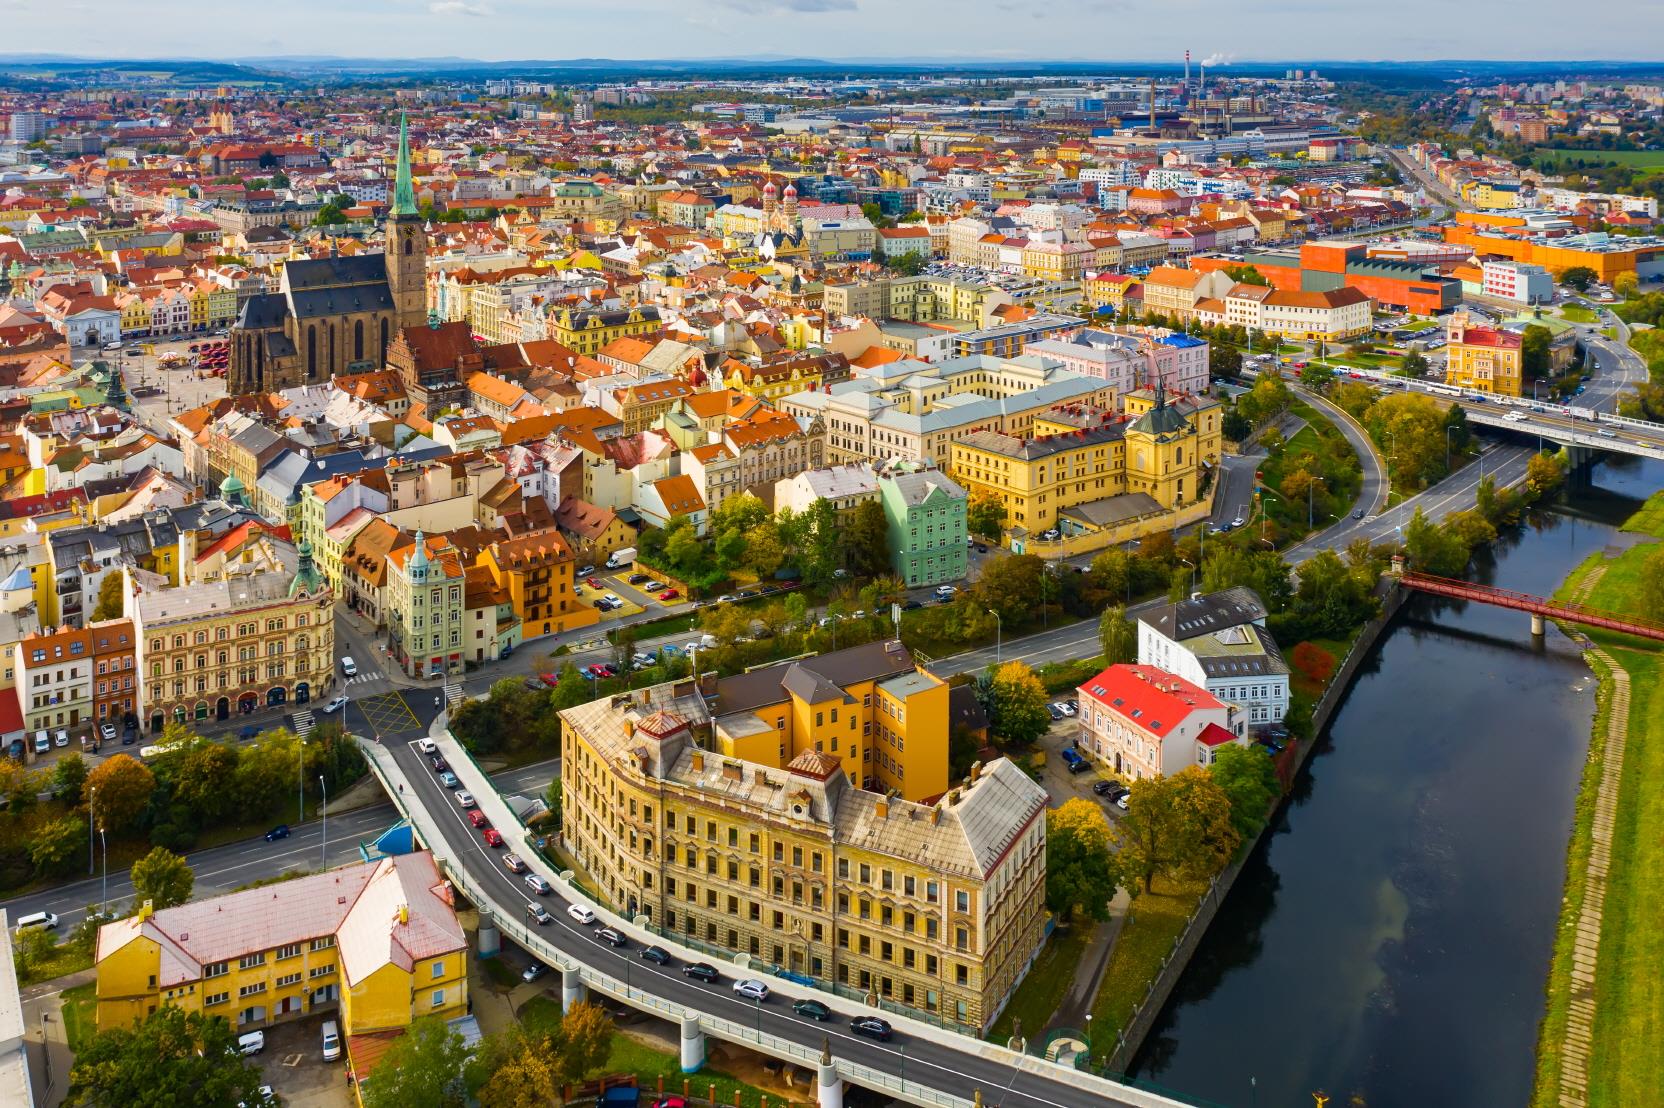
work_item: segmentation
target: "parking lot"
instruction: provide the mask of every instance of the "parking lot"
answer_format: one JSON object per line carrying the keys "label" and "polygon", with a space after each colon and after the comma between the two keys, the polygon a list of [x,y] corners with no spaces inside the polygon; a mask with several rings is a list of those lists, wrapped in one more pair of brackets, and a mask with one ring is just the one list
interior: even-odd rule
{"label": "parking lot", "polygon": [[286,1108],[346,1108],[355,1103],[347,1078],[345,1058],[332,1062],[323,1061],[321,1051],[322,1024],[329,1019],[340,1020],[337,1012],[330,1011],[265,1028],[265,1049],[253,1059],[260,1067],[263,1077]]}
{"label": "parking lot", "polygon": [[1078,717],[1067,717],[1053,723],[1039,745],[1045,750],[1047,757],[1040,783],[1048,794],[1050,806],[1055,808],[1074,797],[1081,797],[1099,806],[1113,820],[1122,814],[1109,797],[1099,796],[1093,792],[1093,787],[1101,781],[1119,780],[1110,770],[1094,762],[1081,772],[1072,772],[1062,755],[1064,749],[1071,746],[1079,733]]}

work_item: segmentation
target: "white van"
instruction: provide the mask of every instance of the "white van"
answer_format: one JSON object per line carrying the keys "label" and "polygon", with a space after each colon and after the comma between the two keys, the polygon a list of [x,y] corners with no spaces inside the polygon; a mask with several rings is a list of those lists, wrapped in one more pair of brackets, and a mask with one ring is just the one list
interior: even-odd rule
{"label": "white van", "polygon": [[41,730],[36,732],[33,742],[35,755],[41,755],[50,752],[51,748],[51,742],[47,731]]}
{"label": "white van", "polygon": [[58,927],[59,919],[56,914],[49,911],[42,911],[33,913],[20,917],[15,924],[15,930],[19,932],[30,930],[53,930]]}
{"label": "white van", "polygon": [[263,1051],[265,1044],[264,1030],[256,1030],[239,1036],[237,1040],[237,1049],[240,1054],[246,1056],[257,1054]]}
{"label": "white van", "polygon": [[343,656],[340,661],[342,672],[349,678],[357,675],[357,668],[354,659],[350,656]]}
{"label": "white van", "polygon": [[341,1055],[341,1045],[338,1026],[336,1021],[330,1020],[324,1023],[322,1030],[322,1058],[327,1062],[336,1061]]}

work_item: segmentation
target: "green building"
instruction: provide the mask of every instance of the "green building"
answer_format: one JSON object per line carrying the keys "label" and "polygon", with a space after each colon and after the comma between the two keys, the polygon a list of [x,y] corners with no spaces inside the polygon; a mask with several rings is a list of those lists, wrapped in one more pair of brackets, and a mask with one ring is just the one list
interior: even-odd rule
{"label": "green building", "polygon": [[893,569],[909,588],[962,581],[967,571],[967,491],[939,470],[921,469],[880,476],[878,486],[888,526]]}

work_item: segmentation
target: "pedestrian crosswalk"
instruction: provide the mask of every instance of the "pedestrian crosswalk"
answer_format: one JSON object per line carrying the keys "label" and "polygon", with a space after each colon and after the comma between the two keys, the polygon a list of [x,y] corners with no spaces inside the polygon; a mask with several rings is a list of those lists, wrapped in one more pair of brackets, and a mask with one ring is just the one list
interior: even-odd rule
{"label": "pedestrian crosswalk", "polygon": [[384,681],[386,677],[378,671],[365,669],[359,671],[356,675],[346,678],[344,683],[348,685],[358,685]]}
{"label": "pedestrian crosswalk", "polygon": [[309,736],[315,725],[313,713],[309,710],[299,710],[294,715],[294,729],[296,734],[303,739]]}

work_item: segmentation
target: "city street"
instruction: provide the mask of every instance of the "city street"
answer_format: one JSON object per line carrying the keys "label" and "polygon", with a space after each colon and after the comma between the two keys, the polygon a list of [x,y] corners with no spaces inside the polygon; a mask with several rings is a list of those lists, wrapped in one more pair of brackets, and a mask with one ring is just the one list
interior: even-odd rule
{"label": "city street", "polygon": [[[195,872],[194,899],[200,899],[293,870],[313,871],[360,860],[359,844],[375,837],[400,818],[391,803],[382,802],[327,818],[327,848],[324,820],[290,824],[290,837],[269,844],[263,837],[264,829],[255,837],[192,852],[184,856]],[[91,904],[110,903],[125,908],[134,896],[127,868],[93,876],[0,903],[12,919],[36,911],[51,911],[60,916],[60,934],[74,927]],[[559,772],[558,758],[497,773],[491,778],[501,792],[539,795]],[[294,817],[299,803],[297,783],[294,809],[287,814]],[[282,811],[272,819],[274,824],[284,819]]]}

